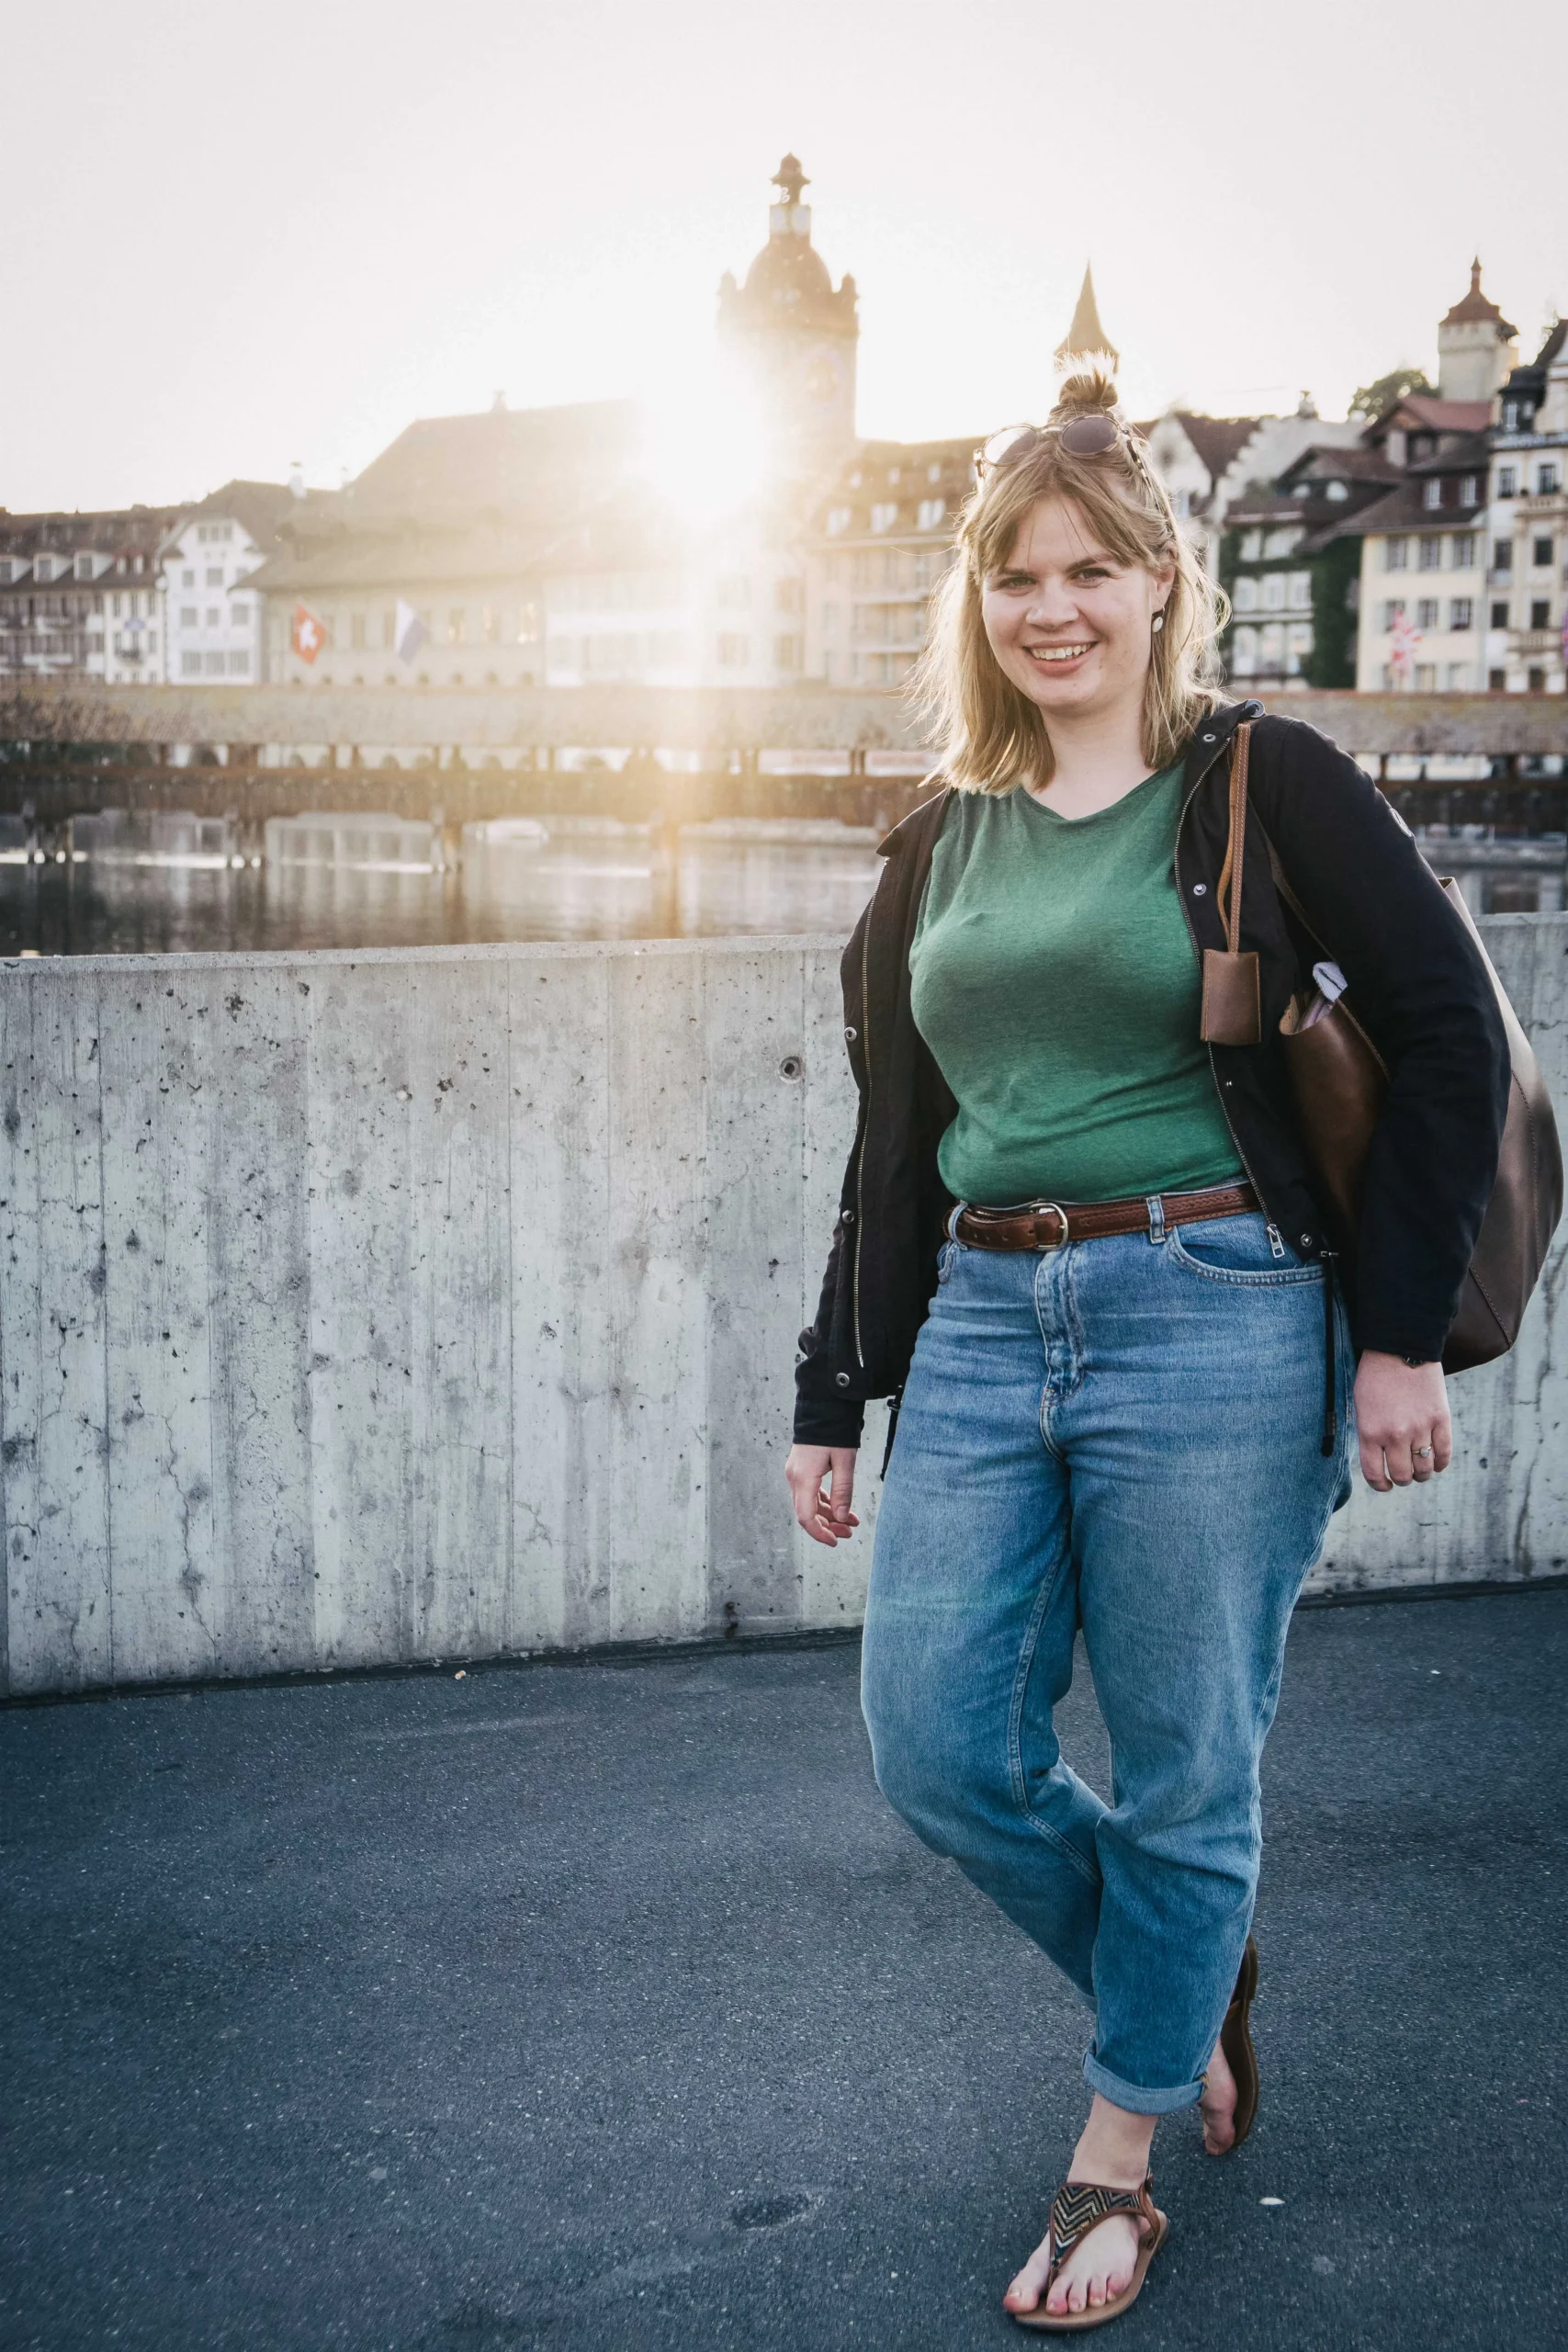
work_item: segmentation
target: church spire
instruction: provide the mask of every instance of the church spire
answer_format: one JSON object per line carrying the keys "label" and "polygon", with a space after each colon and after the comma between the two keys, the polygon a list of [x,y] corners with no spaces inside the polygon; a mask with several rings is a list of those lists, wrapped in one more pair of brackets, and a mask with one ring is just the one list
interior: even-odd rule
{"label": "church spire", "polygon": [[1065,370],[1074,363],[1106,358],[1113,368],[1120,364],[1120,354],[1111,343],[1100,321],[1090,269],[1088,265],[1068,334],[1054,354],[1057,366]]}

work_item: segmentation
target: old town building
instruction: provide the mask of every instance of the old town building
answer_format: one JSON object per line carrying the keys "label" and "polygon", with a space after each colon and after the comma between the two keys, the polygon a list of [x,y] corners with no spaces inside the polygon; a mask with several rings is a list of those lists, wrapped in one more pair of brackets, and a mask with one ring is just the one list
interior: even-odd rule
{"label": "old town building", "polygon": [[1489,436],[1490,497],[1486,526],[1486,684],[1497,691],[1563,692],[1568,679],[1568,322],[1556,322],[1533,363],[1511,369],[1495,396],[1495,423]]}
{"label": "old town building", "polygon": [[128,510],[13,515],[0,508],[0,677],[89,678],[113,684],[159,683],[163,676],[163,626],[158,571],[160,548],[177,510],[136,506]]}
{"label": "old town building", "polygon": [[170,682],[252,683],[266,676],[262,602],[248,582],[270,554],[288,548],[308,512],[316,518],[333,493],[307,491],[299,475],[289,485],[234,481],[175,518],[162,548],[164,673]]}

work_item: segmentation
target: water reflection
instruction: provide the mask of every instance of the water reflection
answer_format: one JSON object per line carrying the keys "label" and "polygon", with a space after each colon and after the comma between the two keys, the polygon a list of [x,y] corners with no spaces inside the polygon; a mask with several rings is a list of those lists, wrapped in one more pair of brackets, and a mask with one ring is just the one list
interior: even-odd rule
{"label": "water reflection", "polygon": [[807,933],[848,935],[877,877],[874,836],[869,830],[809,824],[740,822],[657,831],[604,820],[520,820],[497,828],[466,828],[459,855],[439,867],[437,846],[412,856],[412,842],[377,841],[367,863],[321,854],[320,838],[264,864],[218,854],[216,843],[193,844],[190,861],[166,862],[167,851],[117,839],[115,855],[78,854],[46,863],[0,863],[0,956],[376,947],[512,941]]}

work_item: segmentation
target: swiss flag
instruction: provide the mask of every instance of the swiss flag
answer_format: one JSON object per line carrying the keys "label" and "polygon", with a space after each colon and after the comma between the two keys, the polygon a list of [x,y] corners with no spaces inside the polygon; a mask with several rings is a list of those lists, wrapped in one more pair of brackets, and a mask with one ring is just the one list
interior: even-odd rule
{"label": "swiss flag", "polygon": [[302,604],[298,604],[294,610],[292,621],[292,643],[295,653],[307,663],[312,663],[328,640],[327,626]]}

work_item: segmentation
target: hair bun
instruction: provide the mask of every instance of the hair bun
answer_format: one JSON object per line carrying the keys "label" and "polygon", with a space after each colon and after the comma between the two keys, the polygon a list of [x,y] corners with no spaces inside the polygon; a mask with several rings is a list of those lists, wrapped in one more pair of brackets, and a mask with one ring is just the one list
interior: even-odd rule
{"label": "hair bun", "polygon": [[1079,415],[1113,412],[1117,405],[1117,389],[1113,378],[1102,369],[1095,368],[1065,379],[1049,421],[1054,424],[1061,424]]}

